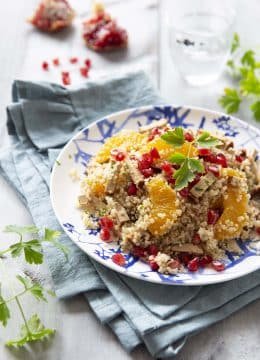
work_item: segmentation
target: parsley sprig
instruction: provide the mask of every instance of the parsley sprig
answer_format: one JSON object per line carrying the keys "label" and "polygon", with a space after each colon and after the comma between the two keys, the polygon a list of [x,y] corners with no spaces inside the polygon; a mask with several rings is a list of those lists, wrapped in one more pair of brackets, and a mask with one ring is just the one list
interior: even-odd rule
{"label": "parsley sprig", "polygon": [[[20,337],[14,340],[10,340],[6,342],[6,345],[11,347],[15,346],[19,347],[31,342],[42,340],[49,336],[54,334],[56,330],[47,328],[43,325],[38,315],[34,313],[28,320],[23,309],[22,302],[21,300],[25,294],[29,294],[39,301],[47,302],[47,294],[53,295],[52,291],[46,289],[39,283],[26,276],[19,274],[15,277],[20,285],[21,290],[15,293],[10,297],[5,297],[1,291],[2,285],[0,281],[0,322],[3,326],[7,326],[8,322],[11,317],[11,304],[16,303],[24,323],[20,326]],[[19,241],[15,243],[8,248],[0,252],[0,264],[3,269],[4,267],[4,256],[9,253],[14,258],[20,256],[24,256],[25,261],[31,264],[41,264],[44,259],[43,249],[42,247],[44,242],[50,243],[64,253],[67,258],[68,252],[67,248],[58,241],[61,232],[46,228],[42,231],[34,226],[25,226],[9,225],[3,230],[7,233],[13,233],[18,235]],[[34,238],[29,240],[24,240],[25,235],[30,235]]]}
{"label": "parsley sprig", "polygon": [[[193,144],[195,144],[199,147],[207,148],[220,145],[221,141],[206,131],[204,131],[197,136],[192,142],[188,142],[189,146],[187,156],[178,151],[174,151],[172,155],[169,157],[169,161],[180,166],[178,170],[176,170],[172,177],[175,179],[175,189],[179,191],[180,190],[188,186],[189,183],[193,181],[197,173],[203,173],[205,170],[202,162],[198,158],[194,157],[190,157],[190,155]],[[180,148],[185,142],[185,138],[183,128],[177,126],[175,129],[167,132],[160,136],[162,139],[173,146],[173,148]]]}
{"label": "parsley sprig", "polygon": [[260,62],[256,58],[256,53],[252,50],[246,50],[240,58],[238,54],[240,47],[240,40],[238,34],[235,32],[231,48],[232,58],[228,60],[227,65],[231,72],[232,77],[237,84],[237,88],[225,88],[224,93],[219,100],[220,105],[224,108],[226,112],[230,114],[235,113],[238,111],[242,102],[247,99],[251,101],[250,108],[256,121],[260,121]]}

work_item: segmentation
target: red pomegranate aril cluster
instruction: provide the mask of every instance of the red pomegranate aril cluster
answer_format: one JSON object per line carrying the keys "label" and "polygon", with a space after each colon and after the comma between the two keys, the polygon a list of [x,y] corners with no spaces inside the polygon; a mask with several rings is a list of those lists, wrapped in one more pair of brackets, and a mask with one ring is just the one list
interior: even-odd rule
{"label": "red pomegranate aril cluster", "polygon": [[189,132],[186,132],[184,136],[185,140],[189,142],[192,142],[194,140],[194,136]]}
{"label": "red pomegranate aril cluster", "polygon": [[150,133],[148,137],[148,141],[152,141],[155,137],[156,135],[160,135],[162,134],[162,130],[161,129],[156,127],[157,128],[153,128]]}
{"label": "red pomegranate aril cluster", "polygon": [[62,74],[62,81],[63,85],[70,85],[71,83],[70,75],[69,72],[65,71],[63,71]]}
{"label": "red pomegranate aril cluster", "polygon": [[215,225],[218,220],[220,216],[220,214],[219,210],[213,209],[209,209],[207,215],[207,223],[210,225]]}
{"label": "red pomegranate aril cluster", "polygon": [[135,245],[132,250],[133,257],[134,256],[139,258],[140,257],[145,257],[147,253],[146,250],[146,248],[139,246]]}
{"label": "red pomegranate aril cluster", "polygon": [[159,251],[157,246],[153,244],[151,245],[149,245],[147,249],[147,251],[149,255],[153,255],[155,256],[157,255]]}
{"label": "red pomegranate aril cluster", "polygon": [[236,155],[235,158],[236,161],[240,163],[242,163],[245,159],[245,157],[241,155]]}
{"label": "red pomegranate aril cluster", "polygon": [[114,263],[120,266],[124,266],[126,262],[125,258],[122,254],[118,253],[114,254],[113,254],[111,258]]}
{"label": "red pomegranate aril cluster", "polygon": [[156,174],[156,169],[155,169],[152,167],[155,160],[158,160],[160,157],[160,155],[157,149],[156,148],[152,148],[149,153],[146,153],[141,156],[141,159],[138,160],[138,168],[145,178],[148,178],[154,175],[155,172]]}
{"label": "red pomegranate aril cluster", "polygon": [[199,266],[203,268],[205,268],[207,265],[211,264],[212,260],[213,260],[211,256],[210,255],[206,255],[202,257],[199,260]]}
{"label": "red pomegranate aril cluster", "polygon": [[179,191],[179,193],[183,198],[188,198],[188,197],[190,193],[190,191],[188,187],[184,188]]}
{"label": "red pomegranate aril cluster", "polygon": [[173,168],[171,164],[169,162],[165,161],[161,166],[161,168],[165,173],[168,176],[172,176],[173,172]]}
{"label": "red pomegranate aril cluster", "polygon": [[219,272],[224,270],[225,268],[224,262],[223,264],[222,262],[217,260],[213,260],[211,264],[214,270],[218,271]]}
{"label": "red pomegranate aril cluster", "polygon": [[202,148],[198,150],[199,156],[204,157],[206,157],[212,155],[212,153],[210,149],[206,148]]}
{"label": "red pomegranate aril cluster", "polygon": [[228,164],[227,165],[227,160],[224,154],[220,153],[216,155],[215,163],[220,165],[224,168],[227,168]]}
{"label": "red pomegranate aril cluster", "polygon": [[159,269],[159,265],[153,260],[149,260],[149,264],[152,271],[157,271]]}
{"label": "red pomegranate aril cluster", "polygon": [[193,259],[188,262],[187,266],[188,270],[192,272],[196,272],[199,268],[199,257],[194,257]]}
{"label": "red pomegranate aril cluster", "polygon": [[104,242],[109,242],[109,241],[111,237],[111,230],[113,229],[114,225],[113,221],[110,217],[106,216],[104,216],[99,219],[99,224],[101,228],[100,235],[101,240],[106,241]]}
{"label": "red pomegranate aril cluster", "polygon": [[160,159],[160,155],[157,149],[156,148],[152,148],[150,151],[150,155],[153,161],[154,160]]}
{"label": "red pomegranate aril cluster", "polygon": [[127,194],[130,196],[135,196],[137,194],[137,190],[138,190],[136,185],[132,182],[133,183],[130,183],[127,189]]}
{"label": "red pomegranate aril cluster", "polygon": [[49,65],[47,61],[43,61],[42,64],[42,69],[46,71],[50,70],[49,69]]}

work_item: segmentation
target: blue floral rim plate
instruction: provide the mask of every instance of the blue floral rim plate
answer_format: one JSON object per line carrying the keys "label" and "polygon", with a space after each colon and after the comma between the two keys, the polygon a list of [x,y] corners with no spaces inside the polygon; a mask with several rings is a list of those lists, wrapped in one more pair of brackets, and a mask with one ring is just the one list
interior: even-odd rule
{"label": "blue floral rim plate", "polygon": [[210,269],[202,269],[195,273],[189,272],[167,275],[152,271],[148,265],[129,254],[124,254],[126,261],[124,268],[115,264],[110,258],[116,253],[123,253],[117,243],[105,243],[100,240],[98,230],[84,228],[80,212],[76,207],[76,200],[79,193],[79,181],[73,181],[69,174],[72,168],[82,175],[90,158],[95,155],[106,139],[112,136],[123,129],[132,129],[137,130],[140,125],[145,125],[165,117],[172,127],[180,126],[186,128],[199,129],[203,128],[212,131],[219,131],[232,138],[236,146],[241,147],[260,149],[260,130],[249,125],[244,122],[233,117],[205,109],[186,106],[181,107],[172,105],[166,106],[149,106],[131,109],[112,114],[95,122],[75,135],[62,150],[52,170],[50,188],[51,199],[54,211],[62,227],[73,242],[92,258],[111,269],[125,275],[149,282],[172,285],[203,285],[223,282],[243,276],[260,268],[260,245],[252,241],[243,242],[237,238],[238,244],[243,254],[238,256],[227,251],[225,261],[226,269],[222,272],[216,272]]}

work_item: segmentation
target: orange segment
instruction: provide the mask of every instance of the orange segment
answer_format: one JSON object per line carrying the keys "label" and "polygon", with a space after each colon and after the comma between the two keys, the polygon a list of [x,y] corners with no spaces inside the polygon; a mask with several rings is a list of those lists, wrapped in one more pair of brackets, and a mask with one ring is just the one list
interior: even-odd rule
{"label": "orange segment", "polygon": [[145,134],[137,133],[139,132],[128,130],[130,131],[123,131],[117,135],[114,136],[108,139],[97,154],[96,158],[99,163],[103,163],[108,161],[110,157],[110,153],[112,149],[117,148],[119,148],[128,151],[132,150],[137,150],[142,146],[144,145],[147,140],[147,135]]}
{"label": "orange segment", "polygon": [[[141,150],[143,153],[148,152],[153,148],[155,147],[159,152],[161,159],[166,160],[175,152],[177,152],[181,153],[186,156],[188,155],[188,152],[190,157],[194,157],[198,155],[198,151],[191,143],[185,142],[181,147],[175,148],[171,145],[169,144],[159,137],[158,137],[153,140],[147,143]],[[190,153],[189,154],[189,149],[190,149]]]}
{"label": "orange segment", "polygon": [[90,180],[87,180],[87,182],[89,186],[91,189],[91,191],[95,196],[100,197],[104,195],[105,193],[105,184],[98,180],[94,182]]}
{"label": "orange segment", "polygon": [[222,168],[221,173],[222,176],[234,177],[243,178],[244,176],[244,174],[240,171],[235,169],[229,168]]}
{"label": "orange segment", "polygon": [[148,230],[154,235],[162,235],[166,233],[170,228],[177,217],[176,211],[177,207],[176,200],[176,194],[174,190],[169,186],[165,180],[159,177],[153,177],[147,184],[147,188],[149,197],[152,205],[150,213],[150,217],[152,221],[150,225],[148,226]]}

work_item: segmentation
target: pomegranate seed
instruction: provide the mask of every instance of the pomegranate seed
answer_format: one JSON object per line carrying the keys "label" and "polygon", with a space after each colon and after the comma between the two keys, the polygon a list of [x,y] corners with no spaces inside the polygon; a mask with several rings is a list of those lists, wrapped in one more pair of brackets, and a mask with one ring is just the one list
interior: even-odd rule
{"label": "pomegranate seed", "polygon": [[192,241],[193,244],[196,245],[200,244],[201,243],[201,239],[199,234],[197,233],[196,233],[193,238]]}
{"label": "pomegranate seed", "polygon": [[167,177],[167,181],[169,185],[170,184],[175,185],[176,180],[172,177]]}
{"label": "pomegranate seed", "polygon": [[141,172],[144,169],[148,169],[152,166],[152,162],[153,162],[152,158],[150,154],[143,154],[141,158],[138,162],[138,167]]}
{"label": "pomegranate seed", "polygon": [[100,236],[101,240],[106,241],[104,242],[108,242],[110,239],[110,233],[109,229],[105,228],[101,228],[103,229],[100,231]]}
{"label": "pomegranate seed", "polygon": [[144,169],[141,171],[145,178],[148,178],[154,175],[154,172],[152,168],[148,168],[150,169]]}
{"label": "pomegranate seed", "polygon": [[127,190],[127,194],[130,196],[133,196],[137,194],[137,186],[133,183],[132,183],[128,186]]}
{"label": "pomegranate seed", "polygon": [[84,63],[85,63],[86,67],[89,68],[91,67],[91,61],[88,57],[88,59],[86,59]]}
{"label": "pomegranate seed", "polygon": [[223,264],[221,261],[215,260],[213,262],[212,260],[212,265],[213,269],[219,272],[224,270],[225,268],[224,262]]}
{"label": "pomegranate seed", "polygon": [[212,257],[210,255],[206,255],[202,257],[201,257],[199,261],[199,266],[203,267],[203,268],[207,265],[209,265],[212,261]]}
{"label": "pomegranate seed", "polygon": [[126,155],[124,152],[118,149],[112,149],[110,152],[110,153],[114,158],[117,161],[123,161],[125,159]]}
{"label": "pomegranate seed", "polygon": [[148,141],[152,141],[155,137],[157,135],[159,135],[163,132],[158,128],[153,128],[150,133],[148,139]]}
{"label": "pomegranate seed", "polygon": [[210,209],[209,211],[208,209],[207,219],[207,223],[210,225],[215,225],[218,220],[220,216],[220,214],[218,210]]}
{"label": "pomegranate seed", "polygon": [[160,155],[157,149],[156,148],[152,148],[150,152],[150,153],[152,160],[159,159],[160,157]]}
{"label": "pomegranate seed", "polygon": [[181,263],[183,263],[186,267],[187,265],[192,258],[192,255],[188,253],[180,253],[178,257],[179,257]]}
{"label": "pomegranate seed", "polygon": [[48,71],[49,67],[49,66],[48,62],[44,61],[42,64],[42,69],[46,71]]}
{"label": "pomegranate seed", "polygon": [[216,159],[215,162],[220,165],[224,168],[227,168],[228,164],[227,166],[227,160],[224,154],[220,153],[216,155]]}
{"label": "pomegranate seed", "polygon": [[154,255],[155,257],[158,253],[158,248],[157,246],[152,244],[153,245],[149,245],[147,250],[149,255]]}
{"label": "pomegranate seed", "polygon": [[189,193],[189,188],[187,187],[185,188],[183,188],[183,189],[179,191],[179,193],[182,197],[187,198],[188,197],[190,192]]}
{"label": "pomegranate seed", "polygon": [[180,267],[180,262],[176,259],[172,259],[168,265],[169,265],[169,267],[173,268],[171,269],[176,269]]}
{"label": "pomegranate seed", "polygon": [[193,181],[189,183],[188,188],[189,190],[199,182],[202,175],[203,174],[196,174],[196,175]]}
{"label": "pomegranate seed", "polygon": [[189,261],[187,266],[188,270],[192,272],[196,272],[198,270],[199,266],[199,259],[200,258],[197,257],[193,258],[193,259]]}
{"label": "pomegranate seed", "polygon": [[191,142],[195,139],[194,138],[192,134],[188,132],[186,132],[184,137],[186,141]]}
{"label": "pomegranate seed", "polygon": [[125,264],[125,258],[122,254],[118,253],[117,253],[113,255],[112,256],[111,258],[114,263],[120,266],[124,266]]}
{"label": "pomegranate seed", "polygon": [[159,269],[159,265],[153,260],[150,260],[149,263],[150,266],[152,271],[157,271]]}
{"label": "pomegranate seed", "polygon": [[69,77],[70,75],[68,71],[63,71],[61,72],[62,76],[63,77]]}
{"label": "pomegranate seed", "polygon": [[236,161],[242,163],[243,162],[245,158],[241,155],[236,155],[235,157]]}
{"label": "pomegranate seed", "polygon": [[207,171],[212,173],[217,177],[221,176],[220,175],[220,171],[218,166],[216,165],[211,165],[207,166]]}
{"label": "pomegranate seed", "polygon": [[102,228],[112,229],[114,225],[113,221],[110,217],[106,216],[104,216],[99,219],[99,223]]}
{"label": "pomegranate seed", "polygon": [[161,165],[161,169],[169,176],[171,176],[173,173],[173,169],[171,164],[167,162],[165,162]]}
{"label": "pomegranate seed", "polygon": [[70,85],[71,83],[70,76],[69,75],[67,76],[62,76],[62,81],[64,85]]}
{"label": "pomegranate seed", "polygon": [[260,227],[257,227],[256,230],[256,232],[259,236],[260,234]]}
{"label": "pomegranate seed", "polygon": [[80,73],[82,76],[87,78],[88,76],[88,68],[87,67],[84,67],[80,68]]}
{"label": "pomegranate seed", "polygon": [[59,60],[60,59],[57,58],[53,59],[53,65],[55,66],[59,66],[60,64]]}
{"label": "pomegranate seed", "polygon": [[202,148],[198,150],[199,155],[203,157],[208,156],[212,154],[211,150],[206,148]]}
{"label": "pomegranate seed", "polygon": [[136,257],[145,257],[146,255],[146,249],[140,246],[134,246],[132,250],[132,254]]}
{"label": "pomegranate seed", "polygon": [[70,63],[74,64],[78,62],[78,58],[77,57],[73,57],[71,58],[70,59]]}

